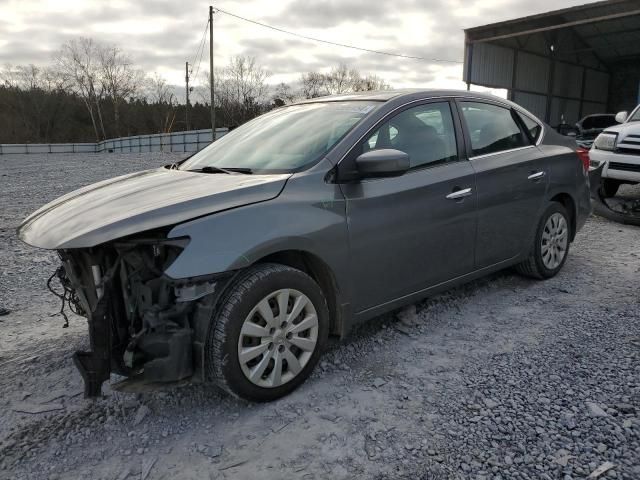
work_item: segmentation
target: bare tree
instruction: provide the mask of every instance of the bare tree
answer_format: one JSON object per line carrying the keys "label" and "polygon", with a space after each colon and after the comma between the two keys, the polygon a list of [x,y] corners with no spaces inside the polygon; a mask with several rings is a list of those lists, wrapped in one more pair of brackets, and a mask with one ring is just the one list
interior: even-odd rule
{"label": "bare tree", "polygon": [[[238,56],[231,58],[228,65],[220,69],[216,69],[214,77],[215,87],[215,93],[214,106],[221,111],[223,121],[228,125],[239,125],[265,111],[267,105],[269,88],[266,82],[270,75],[268,71],[257,63],[254,57],[246,57]],[[202,73],[203,87],[198,88],[198,93],[205,103],[210,103],[210,90],[209,71]]]}
{"label": "bare tree", "polygon": [[22,90],[29,90],[40,89],[44,91],[50,92],[67,88],[64,78],[61,77],[56,70],[50,67],[38,67],[32,64],[14,66],[10,64],[5,64],[2,70],[0,70],[0,84],[10,88],[18,88]]}
{"label": "bare tree", "polygon": [[127,99],[133,97],[136,92],[140,89],[144,79],[144,71],[134,68],[130,59],[116,46],[99,46],[96,50],[100,64],[100,81],[102,86],[102,90],[110,100],[113,106],[115,131],[118,136],[121,136],[120,127],[120,104]]}
{"label": "bare tree", "polygon": [[145,95],[147,99],[154,103],[168,104],[172,105],[177,101],[171,87],[167,83],[165,79],[156,73],[152,77],[148,77],[145,81]]}
{"label": "bare tree", "polygon": [[381,78],[375,75],[367,75],[366,77],[360,78],[358,82],[354,86],[353,91],[367,91],[384,90],[388,90],[392,87],[388,84]]}
{"label": "bare tree", "polygon": [[302,87],[302,96],[307,99],[316,98],[327,94],[324,86],[325,84],[325,77],[323,74],[316,72],[308,72],[303,74],[302,75],[300,80]]}
{"label": "bare tree", "polygon": [[331,95],[340,94],[358,91],[381,90],[390,88],[388,84],[381,78],[374,75],[368,75],[363,77],[358,70],[343,63],[331,69],[330,73],[308,72],[301,76],[302,94],[303,98],[314,98],[325,95]]}
{"label": "bare tree", "polygon": [[286,83],[282,82],[276,86],[272,98],[276,106],[282,106],[291,103],[296,99],[296,95],[290,85]]}
{"label": "bare tree", "polygon": [[65,43],[55,57],[56,65],[62,77],[68,81],[74,91],[83,100],[91,119],[97,141],[102,139],[106,138],[100,103],[104,94],[100,77],[101,71],[99,46],[91,39],[82,37]]}
{"label": "bare tree", "polygon": [[146,95],[155,106],[157,110],[157,116],[155,116],[155,121],[160,133],[170,133],[172,130],[176,115],[175,106],[177,102],[171,87],[167,84],[166,80],[156,73],[153,77],[147,78],[145,83],[146,91]]}
{"label": "bare tree", "polygon": [[231,61],[224,71],[233,100],[246,108],[250,108],[265,100],[267,89],[266,80],[270,75],[266,70],[257,64],[254,57],[247,57],[238,56],[231,58]]}
{"label": "bare tree", "polygon": [[332,69],[329,73],[325,75],[325,81],[324,86],[328,94],[341,94],[350,92],[354,90],[356,86],[360,81],[360,73],[355,69],[349,68],[346,64],[342,63]]}
{"label": "bare tree", "polygon": [[4,107],[11,110],[12,114],[19,119],[26,134],[29,138],[47,139],[53,122],[60,109],[60,97],[54,94],[61,91],[65,88],[64,81],[49,67],[40,68],[32,64],[14,66],[7,64],[0,72],[0,85],[15,91],[12,97],[14,101]]}

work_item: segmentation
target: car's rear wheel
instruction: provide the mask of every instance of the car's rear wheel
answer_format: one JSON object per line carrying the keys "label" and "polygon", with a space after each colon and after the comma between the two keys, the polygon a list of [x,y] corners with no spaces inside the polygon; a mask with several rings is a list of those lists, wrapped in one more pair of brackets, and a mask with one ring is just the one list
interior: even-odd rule
{"label": "car's rear wheel", "polygon": [[545,211],[541,218],[537,229],[531,254],[524,262],[516,266],[516,270],[523,275],[539,279],[545,279],[553,277],[560,271],[566,260],[569,252],[571,229],[569,216],[564,206],[557,202],[552,202]]}
{"label": "car's rear wheel", "polygon": [[252,267],[235,279],[221,300],[208,340],[207,353],[207,369],[209,378],[230,394],[252,401],[271,401],[288,394],[300,385],[310,375],[326,343],[328,332],[329,316],[327,304],[322,291],[315,281],[302,271],[280,264],[263,264]]}
{"label": "car's rear wheel", "polygon": [[601,180],[600,193],[604,198],[608,198],[612,197],[616,195],[620,186],[623,182],[616,180],[603,178]]}

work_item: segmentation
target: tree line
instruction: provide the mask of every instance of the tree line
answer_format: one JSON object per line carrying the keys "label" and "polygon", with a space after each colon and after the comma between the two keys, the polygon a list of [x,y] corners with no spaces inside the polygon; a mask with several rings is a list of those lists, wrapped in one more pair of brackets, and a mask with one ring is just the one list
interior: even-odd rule
{"label": "tree line", "polygon": [[[114,45],[102,44],[89,38],[78,38],[63,44],[49,66],[19,65],[5,65],[0,71],[0,143],[31,143],[94,142],[116,137],[210,128],[210,85],[208,72],[202,73],[202,86],[193,88],[192,97],[196,101],[187,105],[178,101],[175,94],[176,87],[169,85],[159,74],[149,75],[135,66],[126,52]],[[390,88],[380,77],[364,74],[343,64],[334,67],[328,72],[305,72],[294,86],[284,83],[273,86],[269,82],[271,73],[252,57],[237,56],[231,58],[226,66],[215,70],[215,93],[216,127],[235,127],[271,109],[302,99],[356,91],[385,89]]]}

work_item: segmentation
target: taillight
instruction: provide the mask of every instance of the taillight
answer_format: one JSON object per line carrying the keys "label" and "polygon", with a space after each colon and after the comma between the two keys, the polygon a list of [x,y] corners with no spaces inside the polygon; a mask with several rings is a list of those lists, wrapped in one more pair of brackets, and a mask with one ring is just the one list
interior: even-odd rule
{"label": "taillight", "polygon": [[582,147],[577,147],[576,152],[581,161],[583,165],[584,170],[586,173],[589,169],[590,162],[589,155],[589,150]]}

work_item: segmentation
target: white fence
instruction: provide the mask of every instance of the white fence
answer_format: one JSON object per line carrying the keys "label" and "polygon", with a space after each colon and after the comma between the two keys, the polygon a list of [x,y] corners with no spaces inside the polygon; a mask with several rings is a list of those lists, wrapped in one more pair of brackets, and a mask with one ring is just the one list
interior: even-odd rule
{"label": "white fence", "polygon": [[[207,129],[190,131],[161,134],[143,135],[105,140],[97,143],[71,143],[37,144],[0,144],[0,154],[73,153],[99,153],[103,152],[116,153],[172,152],[196,152],[212,143],[212,129]],[[228,128],[216,128],[215,134],[217,139],[228,133]]]}

